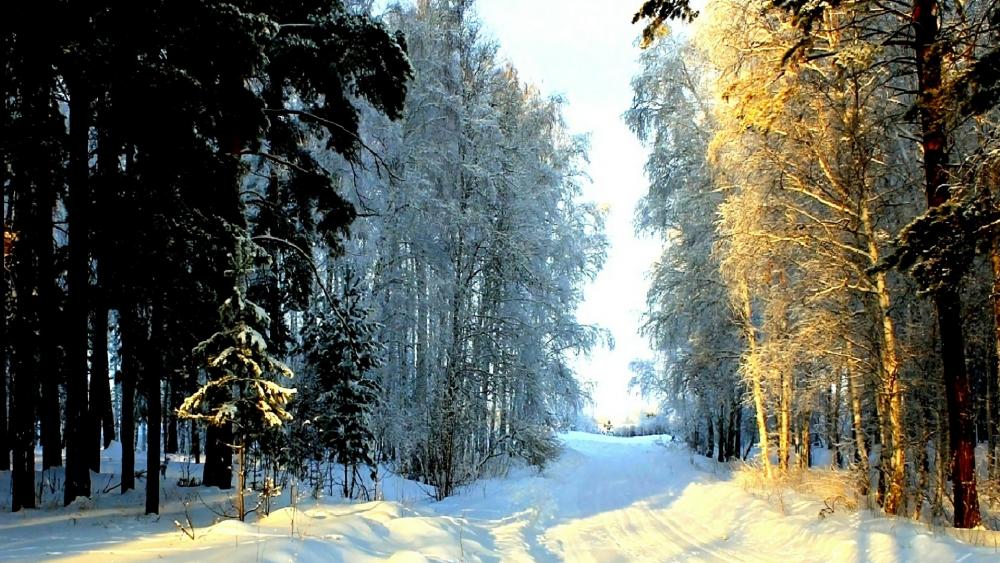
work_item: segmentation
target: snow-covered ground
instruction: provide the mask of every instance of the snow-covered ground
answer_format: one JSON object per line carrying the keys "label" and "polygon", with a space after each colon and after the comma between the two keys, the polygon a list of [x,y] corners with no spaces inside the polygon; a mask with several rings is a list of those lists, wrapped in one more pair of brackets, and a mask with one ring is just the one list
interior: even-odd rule
{"label": "snow-covered ground", "polygon": [[[349,504],[324,500],[298,500],[296,509],[290,508],[288,490],[279,501],[281,508],[254,522],[220,521],[208,507],[223,507],[226,496],[213,489],[185,489],[172,486],[184,466],[171,463],[161,517],[142,516],[142,491],[123,496],[114,491],[68,507],[0,514],[0,561],[20,560],[115,561],[165,560],[170,561],[555,561],[956,561],[971,562],[1000,561],[1000,532],[982,532],[975,536],[976,547],[920,524],[839,509],[821,519],[822,499],[787,492],[778,499],[751,494],[723,467],[655,437],[618,438],[570,432],[563,456],[541,474],[525,469],[505,479],[485,480],[442,502],[433,503],[417,484],[391,478],[384,485],[385,495],[393,501]],[[186,511],[194,521],[194,541],[177,528],[173,520],[186,524]],[[0,490],[9,495],[9,473],[0,473]],[[95,478],[95,489],[101,488],[110,475]]]}

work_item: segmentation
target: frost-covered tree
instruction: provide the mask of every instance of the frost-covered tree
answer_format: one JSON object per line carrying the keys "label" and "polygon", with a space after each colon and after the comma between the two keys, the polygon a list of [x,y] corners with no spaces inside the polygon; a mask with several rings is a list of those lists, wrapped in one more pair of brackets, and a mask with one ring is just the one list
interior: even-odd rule
{"label": "frost-covered tree", "polygon": [[[468,2],[433,2],[391,10],[386,19],[404,33],[417,77],[410,88],[404,120],[394,125],[373,115],[362,131],[367,144],[378,154],[366,159],[367,172],[331,161],[330,167],[343,170],[348,192],[355,192],[354,203],[367,215],[357,222],[347,249],[351,268],[372,292],[371,308],[386,350],[384,367],[374,370],[384,397],[373,418],[381,454],[403,473],[435,485],[438,496],[447,496],[462,484],[489,472],[503,471],[513,456],[539,463],[554,454],[552,430],[572,420],[584,394],[568,366],[568,354],[591,347],[602,335],[596,329],[580,325],[574,317],[582,283],[600,267],[604,247],[600,215],[594,207],[577,201],[584,141],[569,134],[561,120],[559,100],[548,99],[520,81],[515,70],[497,60],[495,47],[481,39]],[[343,281],[333,268],[333,280]]]}
{"label": "frost-covered tree", "polygon": [[[761,435],[768,431],[770,408],[775,408],[779,466],[788,470],[791,444],[808,445],[811,425],[820,420],[839,435],[838,425],[848,423],[854,435],[861,487],[868,489],[867,454],[879,445],[877,500],[887,512],[919,514],[927,497],[940,515],[946,460],[950,452],[956,526],[975,526],[979,520],[975,480],[974,427],[994,424],[992,412],[977,410],[969,392],[976,386],[990,392],[993,376],[974,371],[982,354],[996,354],[995,345],[964,339],[963,333],[984,322],[968,300],[982,299],[987,267],[974,256],[996,238],[991,208],[973,164],[994,141],[987,99],[997,86],[996,58],[997,6],[989,1],[954,4],[918,0],[892,7],[880,2],[803,1],[709,2],[700,17],[686,0],[647,0],[634,17],[645,24],[644,44],[656,45],[664,23],[671,19],[698,20],[694,33],[715,73],[717,125],[708,152],[716,186],[727,194],[720,208],[720,266],[746,335],[743,368],[752,389]],[[929,493],[927,436],[932,436],[938,485]],[[886,270],[894,263],[914,274],[910,281]],[[918,143],[901,142],[900,129],[911,129]],[[931,296],[932,309],[915,295],[915,285]],[[928,211],[904,229],[925,202]],[[927,412],[949,424],[931,424]],[[942,385],[928,373],[944,373]]]}
{"label": "frost-covered tree", "polygon": [[718,437],[718,456],[720,460],[739,455],[743,407],[742,386],[737,368],[741,345],[739,327],[727,302],[725,285],[718,279],[719,262],[714,250],[718,241],[715,228],[717,211],[723,196],[715,187],[708,161],[708,144],[716,127],[703,57],[694,47],[677,38],[656,43],[642,53],[643,71],[633,79],[634,102],[625,117],[631,129],[652,148],[645,168],[650,181],[648,194],[640,201],[636,216],[636,228],[659,235],[664,245],[661,257],[653,266],[644,329],[663,361],[656,371],[645,370],[634,380],[644,392],[662,396],[665,407],[683,415],[690,443],[710,455],[717,448],[711,437]]}

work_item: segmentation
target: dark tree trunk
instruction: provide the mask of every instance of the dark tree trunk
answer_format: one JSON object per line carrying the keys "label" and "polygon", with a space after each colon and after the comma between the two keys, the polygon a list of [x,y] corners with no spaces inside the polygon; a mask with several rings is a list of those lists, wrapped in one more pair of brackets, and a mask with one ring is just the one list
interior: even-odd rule
{"label": "dark tree trunk", "polygon": [[[34,408],[37,386],[33,376],[33,355],[31,337],[27,336],[19,344],[15,358],[16,368],[13,380],[10,429],[13,454],[11,491],[12,495],[12,510],[16,512],[23,508],[35,508],[34,478],[35,474],[34,448],[35,442],[35,415]],[[28,330],[21,333],[29,336]],[[25,310],[20,310],[19,314],[24,314]]]}
{"label": "dark tree trunk", "polygon": [[[159,514],[160,443],[161,431],[160,419],[161,415],[161,389],[159,376],[161,361],[160,355],[155,353],[153,346],[148,346],[147,351],[154,354],[145,364],[143,378],[147,408],[147,462],[145,514]],[[153,322],[162,323],[162,319],[157,316]]]}
{"label": "dark tree trunk", "polygon": [[[955,288],[948,287],[935,293],[934,302],[937,312],[944,383],[948,408],[949,431],[952,453],[952,472],[955,526],[962,528],[974,528],[982,523],[976,487],[975,466],[974,406],[965,364],[964,340],[959,294]],[[943,46],[939,42],[939,27],[938,12],[943,8],[937,0],[914,0],[911,14],[914,32],[914,48],[918,79],[918,99],[925,177],[925,193],[929,209],[940,206],[948,200],[950,193],[947,168],[948,159],[945,117],[945,94],[942,87]]]}
{"label": "dark tree trunk", "polygon": [[90,497],[90,477],[86,443],[89,425],[87,389],[88,375],[89,313],[89,283],[90,265],[88,216],[90,212],[89,159],[90,97],[86,77],[76,76],[70,82],[69,187],[69,197],[67,206],[70,245],[69,249],[67,322],[66,411],[66,472],[64,504],[68,505],[79,496]]}
{"label": "dark tree trunk", "polygon": [[140,337],[138,333],[137,319],[132,311],[119,311],[119,317],[122,345],[122,369],[120,373],[121,391],[121,410],[120,433],[122,448],[122,493],[135,489],[135,407],[136,377],[139,370],[138,359],[138,341]]}
{"label": "dark tree trunk", "polygon": [[13,250],[13,265],[18,274],[14,279],[16,294],[16,312],[12,334],[15,339],[13,348],[10,435],[12,454],[12,511],[35,507],[34,476],[35,401],[37,396],[37,340],[34,335],[34,326],[37,321],[37,298],[33,289],[37,286],[37,270],[34,266],[33,244],[38,229],[31,228],[31,223],[38,220],[32,201],[35,191],[26,185],[16,198],[15,229],[21,235]]}
{"label": "dark tree trunk", "polygon": [[840,446],[841,437],[840,434],[840,391],[841,383],[839,379],[834,386],[827,394],[828,399],[827,410],[827,444],[833,455],[833,463],[834,467],[843,468],[843,455]]}
{"label": "dark tree trunk", "polygon": [[40,402],[38,414],[41,424],[42,464],[43,469],[62,466],[62,439],[59,388],[61,373],[58,363],[58,343],[61,331],[58,323],[60,295],[56,283],[54,244],[52,233],[52,212],[55,206],[56,191],[54,187],[41,187],[35,241],[38,246],[38,276],[39,324],[38,329]]}
{"label": "dark tree trunk", "polygon": [[99,470],[101,448],[107,448],[115,437],[113,413],[109,380],[108,349],[108,318],[110,306],[112,274],[109,227],[116,218],[111,210],[119,177],[119,152],[114,139],[114,127],[110,114],[110,100],[105,95],[101,126],[103,133],[98,145],[98,155],[99,189],[95,195],[94,210],[99,222],[94,234],[94,252],[97,264],[97,286],[94,292],[92,377],[90,383],[91,424],[89,448],[92,452],[91,466],[95,471]]}
{"label": "dark tree trunk", "polygon": [[165,435],[164,448],[164,454],[175,454],[178,450],[178,422],[176,414],[176,410],[180,405],[177,389],[179,381],[175,380],[169,380],[166,382],[167,390],[166,394],[167,400],[166,408],[163,409],[166,437]]}
{"label": "dark tree trunk", "polygon": [[934,299],[938,314],[942,356],[945,372],[945,386],[948,415],[949,438],[952,455],[952,479],[955,514],[954,525],[959,528],[973,528],[981,523],[975,471],[975,439],[974,406],[967,374],[965,369],[964,340],[961,330],[961,317],[958,293],[949,289],[936,293]]}
{"label": "dark tree trunk", "polygon": [[724,405],[720,405],[718,417],[717,421],[718,433],[717,448],[718,446],[717,461],[722,462],[726,461],[726,454],[728,438],[728,433],[726,429],[724,414],[726,409]]}
{"label": "dark tree trunk", "polygon": [[206,436],[205,463],[203,470],[203,486],[215,486],[221,489],[230,489],[232,485],[232,451],[230,445],[232,441],[232,429],[230,424],[218,426],[208,425]]}
{"label": "dark tree trunk", "polygon": [[[3,344],[0,344],[0,471],[10,471],[10,445],[8,431],[7,405],[8,401],[7,395],[8,375],[9,371],[7,367],[8,363],[8,346],[10,335],[7,329],[7,314],[0,315],[0,323],[3,323]],[[0,167],[4,166],[4,163],[0,163]]]}
{"label": "dark tree trunk", "polygon": [[726,460],[734,459],[739,456],[740,442],[740,427],[742,423],[742,407],[738,400],[733,399],[730,404],[727,444]]}
{"label": "dark tree trunk", "polygon": [[710,413],[706,415],[707,434],[707,438],[704,453],[705,457],[712,458],[713,456],[713,450],[715,438],[714,437],[714,428],[711,414]]}
{"label": "dark tree trunk", "polygon": [[[3,242],[3,260],[0,269],[0,280],[2,280],[3,300],[3,314],[0,314],[0,371],[0,471],[10,470],[10,445],[8,429],[8,402],[7,387],[12,368],[8,367],[11,357],[9,353],[13,336],[7,321],[7,309],[14,304],[8,301],[8,297],[13,295],[10,274],[8,270],[8,255],[12,250],[13,239],[8,239],[8,225],[12,225],[13,204],[2,210],[6,212],[0,220]],[[10,156],[7,150],[0,150],[0,188],[3,200],[13,202],[13,186],[8,186],[8,168]],[[0,127],[9,128],[11,111],[7,97],[3,95],[0,100]],[[10,80],[6,65],[0,65],[0,84]]]}
{"label": "dark tree trunk", "polygon": [[[114,434],[108,374],[109,370],[108,357],[108,308],[103,296],[98,296],[94,316],[92,372],[89,391],[90,409],[90,429],[87,448],[90,470],[100,473],[101,450],[108,445]],[[109,420],[112,424],[110,435],[107,429]],[[102,431],[105,435],[102,442]]]}

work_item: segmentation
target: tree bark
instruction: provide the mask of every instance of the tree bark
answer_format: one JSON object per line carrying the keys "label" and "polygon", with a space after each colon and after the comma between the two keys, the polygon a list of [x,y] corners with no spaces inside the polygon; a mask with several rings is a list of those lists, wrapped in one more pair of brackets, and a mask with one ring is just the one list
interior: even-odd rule
{"label": "tree bark", "polygon": [[[952,475],[954,507],[954,526],[962,528],[972,528],[982,524],[976,484],[975,463],[974,407],[965,362],[964,338],[960,307],[960,297],[955,287],[946,287],[934,293],[934,302],[937,312],[946,399],[948,407],[949,436],[952,453]],[[947,167],[948,161],[945,115],[945,93],[942,85],[943,48],[939,41],[939,25],[938,14],[942,7],[937,0],[913,0],[911,16],[914,35],[913,41],[918,83],[918,107],[924,163],[926,200],[929,208],[941,206],[948,200],[950,193]]]}

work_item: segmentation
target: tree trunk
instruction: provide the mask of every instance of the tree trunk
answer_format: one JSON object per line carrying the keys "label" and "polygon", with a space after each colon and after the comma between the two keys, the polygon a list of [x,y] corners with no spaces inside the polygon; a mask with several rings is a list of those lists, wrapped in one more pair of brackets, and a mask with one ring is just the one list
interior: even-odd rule
{"label": "tree trunk", "polygon": [[37,231],[33,239],[37,245],[38,265],[38,378],[40,397],[38,416],[40,420],[43,469],[63,466],[63,461],[59,387],[61,376],[59,361],[59,341],[63,335],[59,320],[59,307],[62,297],[57,286],[53,234],[52,214],[56,204],[56,187],[39,186],[38,216],[35,225]]}
{"label": "tree trunk", "polygon": [[164,361],[163,355],[152,342],[164,342],[162,304],[159,308],[160,314],[154,314],[151,319],[151,341],[146,347],[146,359],[142,376],[147,408],[146,424],[147,428],[147,466],[145,514],[159,514],[160,469],[161,461],[161,380],[160,375]]}
{"label": "tree trunk", "polygon": [[[876,288],[874,310],[881,329],[879,347],[880,376],[885,394],[885,400],[880,415],[884,423],[883,444],[883,464],[881,475],[885,482],[880,479],[880,489],[886,491],[882,509],[888,514],[898,514],[904,493],[905,473],[905,440],[903,394],[899,381],[897,347],[895,327],[889,314],[891,303],[886,273],[878,270],[873,276]],[[879,264],[880,256],[875,229],[867,200],[859,207],[861,228],[867,242],[870,266]]]}
{"label": "tree trunk", "polygon": [[932,513],[935,519],[935,523],[940,522],[944,513],[944,504],[948,467],[948,441],[946,437],[946,423],[947,417],[946,413],[940,413],[943,409],[938,406],[936,416],[937,436],[935,447],[935,486],[932,501]]}
{"label": "tree trunk", "polygon": [[800,445],[797,462],[799,468],[806,469],[812,467],[811,450],[811,412],[807,411],[802,415],[800,425]]}
{"label": "tree trunk", "polygon": [[[972,528],[981,524],[975,472],[974,408],[965,363],[964,337],[960,307],[960,298],[956,288],[948,286],[934,293],[934,301],[937,312],[946,399],[948,404],[949,430],[952,454],[952,477],[956,527]],[[947,167],[948,161],[945,115],[945,93],[942,87],[943,48],[938,41],[939,29],[938,12],[943,8],[937,0],[914,0],[911,15],[914,33],[913,41],[918,81],[918,101],[925,176],[925,193],[929,209],[940,206],[948,200],[950,193]]]}
{"label": "tree trunk", "polygon": [[232,427],[230,423],[218,426],[209,425],[206,434],[205,462],[202,481],[204,486],[215,486],[221,489],[232,489],[232,452],[230,444],[232,443]]}
{"label": "tree trunk", "polygon": [[103,435],[102,447],[107,449],[115,438],[115,424],[108,358],[108,316],[112,307],[113,289],[115,278],[111,228],[120,218],[115,215],[115,210],[120,209],[121,203],[118,193],[121,188],[122,178],[120,156],[122,151],[118,141],[119,116],[112,113],[112,92],[116,89],[112,83],[104,95],[103,122],[97,126],[104,131],[98,143],[98,155],[99,189],[95,195],[95,215],[100,226],[94,229],[94,251],[97,268],[97,284],[94,315],[94,374],[104,374],[91,389],[91,401],[100,407],[94,410],[95,431]]}
{"label": "tree trunk", "polygon": [[[863,497],[868,495],[870,484],[869,453],[866,447],[861,398],[862,389],[858,389],[860,381],[855,380],[861,376],[853,365],[853,359],[849,359],[847,378],[848,391],[851,402],[852,425],[855,442],[855,450],[861,478],[859,485],[859,495]],[[848,345],[848,353],[850,356],[852,347]]]}
{"label": "tree trunk", "polygon": [[138,323],[133,311],[119,311],[119,321],[122,345],[121,358],[122,367],[119,376],[121,384],[121,410],[120,433],[122,448],[122,480],[121,489],[123,494],[135,488],[135,405],[136,381],[139,370],[139,342]]}
{"label": "tree trunk", "polygon": [[705,420],[707,428],[707,438],[704,450],[703,451],[705,456],[712,459],[715,438],[714,437],[714,427],[711,413],[710,411],[705,415]]}
{"label": "tree trunk", "polygon": [[976,484],[975,465],[975,434],[973,401],[964,363],[964,339],[961,330],[961,319],[958,293],[949,289],[937,292],[935,298],[938,314],[943,363],[945,368],[945,384],[950,444],[952,455],[952,478],[955,513],[954,525],[959,528],[973,528],[981,524],[981,518]]}
{"label": "tree trunk", "polygon": [[180,405],[180,400],[177,388],[180,381],[179,379],[165,381],[167,389],[166,394],[166,407],[163,411],[164,417],[164,425],[166,434],[164,442],[164,454],[175,454],[178,450],[178,419],[176,415],[176,410]]}
{"label": "tree trunk", "polygon": [[729,435],[725,423],[725,405],[720,403],[717,421],[718,433],[717,446],[718,450],[717,454],[717,461],[722,462],[726,461],[726,453]]}
{"label": "tree trunk", "polygon": [[34,254],[33,250],[37,229],[33,229],[31,223],[38,220],[36,209],[32,202],[34,190],[25,186],[15,199],[15,230],[21,234],[13,250],[14,269],[20,274],[13,278],[16,294],[16,313],[13,317],[12,335],[15,339],[11,367],[12,378],[11,382],[10,443],[12,451],[12,510],[16,512],[23,508],[35,508],[34,478],[35,474],[34,452],[35,438],[35,402],[37,395],[37,340],[34,326],[37,321],[37,270],[33,265]]}
{"label": "tree trunk", "polygon": [[988,475],[993,479],[1000,479],[1000,240],[994,238],[992,242],[990,255],[993,278],[992,287],[994,331],[994,340],[996,359],[991,379],[987,384],[987,411],[986,415],[988,433],[987,440],[988,444],[987,461]]}
{"label": "tree trunk", "polygon": [[[8,426],[8,383],[13,372],[10,362],[13,356],[9,353],[13,339],[11,328],[8,322],[7,305],[7,297],[13,289],[7,267],[7,258],[14,248],[8,246],[14,242],[8,243],[8,236],[14,236],[7,226],[12,225],[11,216],[13,212],[13,205],[9,205],[0,219],[0,228],[3,240],[3,266],[0,270],[0,278],[3,282],[2,287],[4,294],[3,298],[5,304],[3,314],[0,314],[0,338],[2,342],[0,346],[0,471],[10,471],[11,453]],[[7,186],[9,156],[6,151],[0,151],[0,187],[4,201],[14,202],[8,198],[8,191],[13,197],[13,190]],[[9,116],[8,99],[0,100],[0,110]],[[5,66],[0,72],[0,79],[6,80]],[[5,119],[4,124],[9,123]]]}
{"label": "tree trunk", "polygon": [[247,458],[246,453],[246,443],[242,441],[237,447],[239,468],[238,473],[237,507],[238,516],[240,521],[245,521],[246,513],[245,502]]}
{"label": "tree trunk", "polygon": [[108,307],[105,299],[101,295],[97,297],[93,320],[94,324],[93,343],[92,375],[90,382],[89,395],[91,410],[89,443],[87,449],[90,456],[90,470],[100,473],[100,464],[101,450],[109,445],[114,436],[109,380],[108,345]]}
{"label": "tree trunk", "polygon": [[827,440],[828,448],[831,452],[831,464],[833,468],[841,468],[843,465],[843,458],[840,446],[840,422],[841,378],[838,376],[837,380],[828,392],[827,417]]}
{"label": "tree trunk", "polygon": [[729,418],[729,432],[727,437],[726,460],[734,459],[739,456],[740,446],[740,427],[742,423],[742,406],[738,400],[734,398],[730,403]]}
{"label": "tree trunk", "polygon": [[792,401],[793,387],[792,380],[793,376],[790,370],[783,370],[781,377],[781,396],[779,416],[779,452],[778,459],[779,469],[785,474],[789,469],[790,451],[792,435],[791,435]]}
{"label": "tree trunk", "polygon": [[744,336],[747,343],[747,354],[748,360],[747,375],[750,380],[754,405],[761,459],[766,477],[771,477],[772,471],[769,455],[769,437],[767,429],[767,413],[763,387],[763,375],[758,356],[757,347],[757,333],[752,320],[752,307],[746,282],[742,281],[739,286],[742,309],[742,319]]}
{"label": "tree trunk", "polygon": [[[0,344],[0,471],[10,471],[11,454],[8,430],[8,419],[7,412],[8,399],[7,395],[8,377],[8,345],[10,336],[7,324],[7,314],[2,314],[0,319],[0,323],[3,323],[2,332],[5,344]],[[1,161],[0,167],[5,166]]]}
{"label": "tree trunk", "polygon": [[44,280],[39,279],[36,264],[40,247],[46,239],[40,240],[38,224],[44,222],[43,214],[39,209],[39,193],[43,188],[25,182],[15,200],[15,231],[19,233],[19,239],[13,248],[13,266],[18,275],[13,278],[17,314],[13,316],[14,325],[12,333],[15,339],[13,348],[10,435],[12,451],[12,511],[36,507],[34,488],[35,468],[34,454],[35,436],[35,413],[39,372],[39,340],[36,331],[42,306],[37,289]]}
{"label": "tree trunk", "polygon": [[86,77],[78,76],[70,81],[70,103],[69,164],[68,171],[69,197],[67,207],[70,239],[68,272],[66,397],[66,472],[64,504],[69,505],[76,497],[90,497],[90,478],[86,443],[89,425],[87,388],[88,376],[90,254],[89,249],[89,218],[90,208],[89,159],[90,96]]}
{"label": "tree trunk", "polygon": [[[12,495],[12,511],[16,512],[23,508],[36,508],[34,487],[35,469],[34,453],[35,423],[34,405],[37,386],[32,374],[32,354],[30,341],[27,346],[21,346],[15,355],[16,369],[13,380],[11,422],[10,429],[13,454],[11,491]],[[26,341],[32,340],[30,336],[25,336]],[[31,335],[26,330],[23,335]]]}

